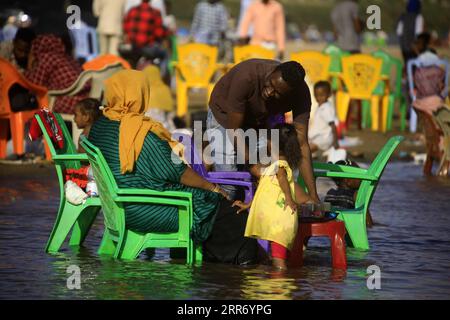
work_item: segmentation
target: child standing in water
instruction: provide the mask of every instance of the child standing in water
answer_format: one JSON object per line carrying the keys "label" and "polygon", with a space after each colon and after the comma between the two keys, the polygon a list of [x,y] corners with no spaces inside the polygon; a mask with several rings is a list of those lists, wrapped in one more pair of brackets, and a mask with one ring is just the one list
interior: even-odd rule
{"label": "child standing in water", "polygon": [[[88,137],[90,129],[95,121],[101,116],[101,112],[100,108],[101,104],[97,99],[90,98],[86,98],[78,102],[74,107],[74,113],[75,115],[74,120],[78,128],[83,130],[80,137],[83,136]],[[78,141],[78,153],[84,153],[84,149],[80,145]]]}
{"label": "child standing in water", "polygon": [[286,261],[288,252],[292,247],[297,233],[298,223],[297,209],[299,204],[311,201],[310,197],[294,182],[293,172],[297,167],[301,157],[301,152],[295,127],[289,124],[279,124],[274,127],[279,133],[279,144],[278,149],[271,138],[271,152],[272,164],[262,171],[260,181],[252,202],[247,204],[237,201],[232,205],[239,207],[238,213],[245,210],[250,209],[245,232],[245,236],[270,241],[272,260],[274,266],[280,269],[286,269]]}

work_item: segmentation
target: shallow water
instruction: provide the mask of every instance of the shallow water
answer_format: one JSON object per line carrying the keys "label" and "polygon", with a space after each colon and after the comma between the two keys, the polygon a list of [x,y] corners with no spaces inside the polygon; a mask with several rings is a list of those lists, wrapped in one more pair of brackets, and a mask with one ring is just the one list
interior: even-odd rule
{"label": "shallow water", "polygon": [[[102,235],[103,223],[100,215],[93,226],[83,248],[73,249],[65,245],[58,255],[44,254],[44,248],[55,218],[59,199],[59,191],[55,175],[52,169],[36,167],[35,172],[25,175],[17,170],[1,173],[0,181],[0,299],[450,299],[450,212],[448,204],[450,197],[450,179],[426,178],[421,175],[421,167],[406,163],[391,163],[386,169],[372,202],[371,211],[376,224],[369,232],[370,252],[362,252],[347,248],[348,270],[332,270],[328,240],[312,238],[305,255],[305,264],[302,268],[282,274],[276,273],[267,266],[251,266],[244,267],[205,263],[201,266],[189,267],[179,260],[170,260],[167,250],[157,251],[154,259],[149,259],[144,252],[138,260],[130,262],[117,261],[107,258],[101,258],[95,253]],[[368,290],[366,283],[369,265],[377,265],[381,270],[381,290]],[[67,268],[72,265],[80,266],[81,273],[81,290],[67,288]],[[319,193],[323,193],[330,186],[330,182],[321,180],[319,184]]]}

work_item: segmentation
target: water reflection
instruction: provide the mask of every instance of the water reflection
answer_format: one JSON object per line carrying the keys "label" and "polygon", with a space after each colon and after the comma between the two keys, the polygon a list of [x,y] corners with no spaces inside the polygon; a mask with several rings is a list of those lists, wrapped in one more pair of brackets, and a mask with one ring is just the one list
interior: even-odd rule
{"label": "water reflection", "polygon": [[[25,175],[13,170],[0,172],[0,287],[0,299],[12,298],[41,299],[315,299],[412,299],[421,298],[448,299],[450,295],[449,271],[450,257],[450,216],[448,212],[448,202],[450,191],[450,179],[428,178],[421,177],[420,168],[410,164],[393,164],[387,167],[370,208],[376,224],[369,232],[371,250],[367,252],[347,248],[348,267],[347,271],[331,268],[331,256],[328,239],[312,238],[305,253],[304,266],[284,273],[275,272],[268,266],[248,266],[244,267],[206,263],[201,266],[190,267],[185,265],[183,260],[170,260],[168,250],[158,250],[152,259],[144,253],[137,261],[124,262],[98,256],[97,251],[103,231],[103,222],[100,214],[92,228],[82,248],[63,247],[60,253],[50,255],[43,252],[54,221],[59,203],[59,189],[53,168],[38,168],[31,173]],[[81,273],[81,290],[68,290],[67,285],[67,268],[71,265],[79,265]],[[366,285],[369,265],[378,265],[381,270],[381,290],[369,290]],[[330,182],[322,181],[318,189],[323,194],[330,186]]]}

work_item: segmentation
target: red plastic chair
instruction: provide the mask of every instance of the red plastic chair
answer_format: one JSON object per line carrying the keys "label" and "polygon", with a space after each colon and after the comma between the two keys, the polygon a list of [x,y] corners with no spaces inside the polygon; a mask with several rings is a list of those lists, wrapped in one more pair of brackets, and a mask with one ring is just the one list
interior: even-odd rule
{"label": "red plastic chair", "polygon": [[0,58],[0,158],[6,158],[7,137],[8,123],[9,122],[13,143],[14,152],[19,155],[24,153],[24,131],[25,123],[34,116],[36,110],[30,110],[18,112],[12,112],[8,94],[8,93],[12,85],[19,84],[36,95],[39,107],[42,108],[48,105],[47,89],[30,82],[11,64],[7,60]]}
{"label": "red plastic chair", "polygon": [[331,244],[332,264],[333,268],[340,269],[347,269],[347,264],[345,242],[345,235],[346,231],[344,222],[336,220],[318,223],[300,223],[298,231],[293,248],[291,251],[289,259],[290,265],[294,267],[298,267],[303,265],[303,244],[306,244],[310,237],[322,237],[327,236],[330,240]]}

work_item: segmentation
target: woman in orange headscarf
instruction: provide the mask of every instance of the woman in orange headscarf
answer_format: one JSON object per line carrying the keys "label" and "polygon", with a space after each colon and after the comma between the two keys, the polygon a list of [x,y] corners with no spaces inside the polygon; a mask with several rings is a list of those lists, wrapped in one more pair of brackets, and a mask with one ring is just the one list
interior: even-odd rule
{"label": "woman in orange headscarf", "polygon": [[[227,196],[221,188],[207,181],[198,175],[182,161],[176,153],[180,152],[177,142],[172,140],[169,132],[159,123],[144,115],[149,103],[151,87],[143,72],[134,70],[122,70],[105,81],[105,94],[106,104],[101,118],[93,125],[88,139],[99,148],[111,168],[119,187],[128,188],[148,188],[158,190],[173,190],[190,192],[193,196],[193,209],[194,213],[193,236],[196,241],[202,242],[209,236],[221,196]],[[137,232],[172,232],[178,230],[178,211],[177,207],[151,204],[130,204],[125,207],[127,228]]]}

